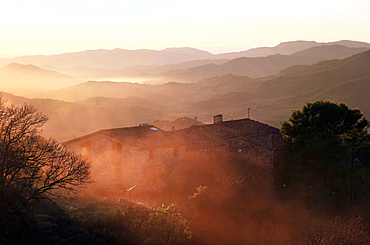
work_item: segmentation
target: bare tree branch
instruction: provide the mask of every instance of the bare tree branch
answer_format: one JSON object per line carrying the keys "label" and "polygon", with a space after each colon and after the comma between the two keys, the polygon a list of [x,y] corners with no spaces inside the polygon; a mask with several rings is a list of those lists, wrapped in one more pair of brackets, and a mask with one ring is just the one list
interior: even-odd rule
{"label": "bare tree branch", "polygon": [[56,141],[52,139],[46,139],[41,136],[41,128],[49,118],[36,110],[34,106],[27,104],[20,106],[11,105],[6,107],[4,100],[0,96],[0,185],[6,186],[25,198],[27,200],[42,198],[51,198],[57,196],[67,196],[78,191],[78,189],[92,182],[90,171],[90,163],[76,155],[68,151]]}

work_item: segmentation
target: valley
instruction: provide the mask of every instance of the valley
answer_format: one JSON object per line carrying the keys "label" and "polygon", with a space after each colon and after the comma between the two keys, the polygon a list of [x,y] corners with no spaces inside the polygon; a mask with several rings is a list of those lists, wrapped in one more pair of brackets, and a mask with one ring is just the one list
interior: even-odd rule
{"label": "valley", "polygon": [[[7,61],[26,62],[35,62],[31,65],[11,63],[0,68],[0,83],[4,99],[11,103],[19,104],[26,103],[33,104],[50,118],[44,129],[45,135],[63,141],[105,128],[124,127],[164,120],[169,124],[177,119],[184,117],[191,119],[196,117],[199,122],[210,123],[214,115],[223,114],[226,120],[245,118],[248,116],[247,108],[251,108],[250,114],[251,118],[279,128],[281,120],[287,120],[292,110],[298,109],[307,102],[318,100],[330,100],[334,102],[343,102],[354,108],[358,107],[366,116],[370,118],[370,108],[367,102],[370,80],[370,44],[351,41],[342,41],[324,44],[313,42],[296,41],[284,43],[272,48],[257,48],[241,52],[215,55],[202,51],[188,48],[157,51],[141,50],[133,51],[115,50],[107,51],[101,50],[51,56],[16,57]],[[142,78],[142,82],[113,81],[108,78],[123,77]],[[99,58],[94,65],[88,62],[94,61],[93,57]],[[151,64],[140,61],[140,59],[150,60]],[[86,82],[85,77],[93,78]],[[102,76],[108,80],[99,80]],[[160,65],[160,60],[166,64]]]}

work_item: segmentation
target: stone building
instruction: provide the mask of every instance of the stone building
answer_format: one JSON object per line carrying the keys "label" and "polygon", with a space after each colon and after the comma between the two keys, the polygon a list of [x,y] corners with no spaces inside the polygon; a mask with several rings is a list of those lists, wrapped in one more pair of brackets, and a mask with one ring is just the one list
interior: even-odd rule
{"label": "stone building", "polygon": [[132,127],[109,129],[101,130],[63,143],[64,146],[84,156],[93,163],[92,172],[93,176],[96,181],[109,179],[113,181],[129,181],[132,176],[138,176],[146,165],[156,160],[179,158],[185,156],[188,152],[218,148],[227,148],[233,151],[244,151],[253,150],[264,156],[274,166],[278,160],[281,151],[283,147],[282,137],[278,129],[251,119],[244,119],[227,121],[223,121],[221,114],[214,117],[214,123],[210,124],[195,126],[179,130],[168,131],[164,131],[152,125],[143,125]]}
{"label": "stone building", "polygon": [[284,145],[282,136],[279,129],[248,118],[244,119],[225,121],[222,120],[222,115],[214,116],[214,123],[205,125],[194,126],[173,132],[178,136],[182,138],[187,142],[186,149],[187,151],[220,147],[228,148],[234,151],[244,151],[253,150],[264,156],[273,166],[279,161],[281,151]]}
{"label": "stone building", "polygon": [[173,134],[162,130],[152,125],[109,129],[101,130],[69,141],[61,143],[67,148],[83,156],[92,162],[92,175],[96,181],[103,180],[105,181],[110,180],[119,181],[126,180],[132,176],[137,176],[148,161],[159,159],[172,158],[185,154],[187,142]]}

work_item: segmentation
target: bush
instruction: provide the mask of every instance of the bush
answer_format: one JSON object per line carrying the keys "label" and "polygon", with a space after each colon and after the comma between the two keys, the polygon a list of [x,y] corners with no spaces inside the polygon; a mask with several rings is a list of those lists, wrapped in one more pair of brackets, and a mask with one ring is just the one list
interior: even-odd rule
{"label": "bush", "polygon": [[337,217],[331,221],[327,224],[318,224],[314,225],[309,228],[304,236],[298,239],[300,244],[305,245],[336,245],[340,244],[347,245],[361,245],[370,244],[370,232],[367,225],[363,221],[361,217],[353,218],[343,218]]}
{"label": "bush", "polygon": [[191,231],[188,230],[188,222],[182,218],[180,214],[173,204],[172,204],[167,207],[163,204],[161,208],[156,209],[155,212],[151,213],[150,215],[148,224],[145,228],[146,235],[145,244],[164,244],[171,245],[184,244],[187,239],[191,239],[192,235]]}
{"label": "bush", "polygon": [[78,220],[91,232],[97,233],[103,236],[112,244],[183,244],[191,237],[191,233],[187,228],[187,221],[180,216],[174,205],[166,207],[164,205],[160,208],[153,208],[131,203],[126,200],[120,199],[121,205],[106,207],[96,204],[91,203],[80,209],[73,210],[72,215]]}

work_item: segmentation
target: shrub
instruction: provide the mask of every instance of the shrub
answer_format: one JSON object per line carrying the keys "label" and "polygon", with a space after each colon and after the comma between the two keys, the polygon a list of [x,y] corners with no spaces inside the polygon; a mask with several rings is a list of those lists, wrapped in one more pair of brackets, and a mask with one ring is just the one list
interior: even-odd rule
{"label": "shrub", "polygon": [[347,245],[361,245],[370,244],[370,234],[369,230],[367,226],[363,221],[361,217],[353,218],[343,218],[337,217],[331,221],[327,224],[318,224],[314,225],[309,228],[304,236],[298,239],[300,244],[305,245],[336,245],[340,244]]}

